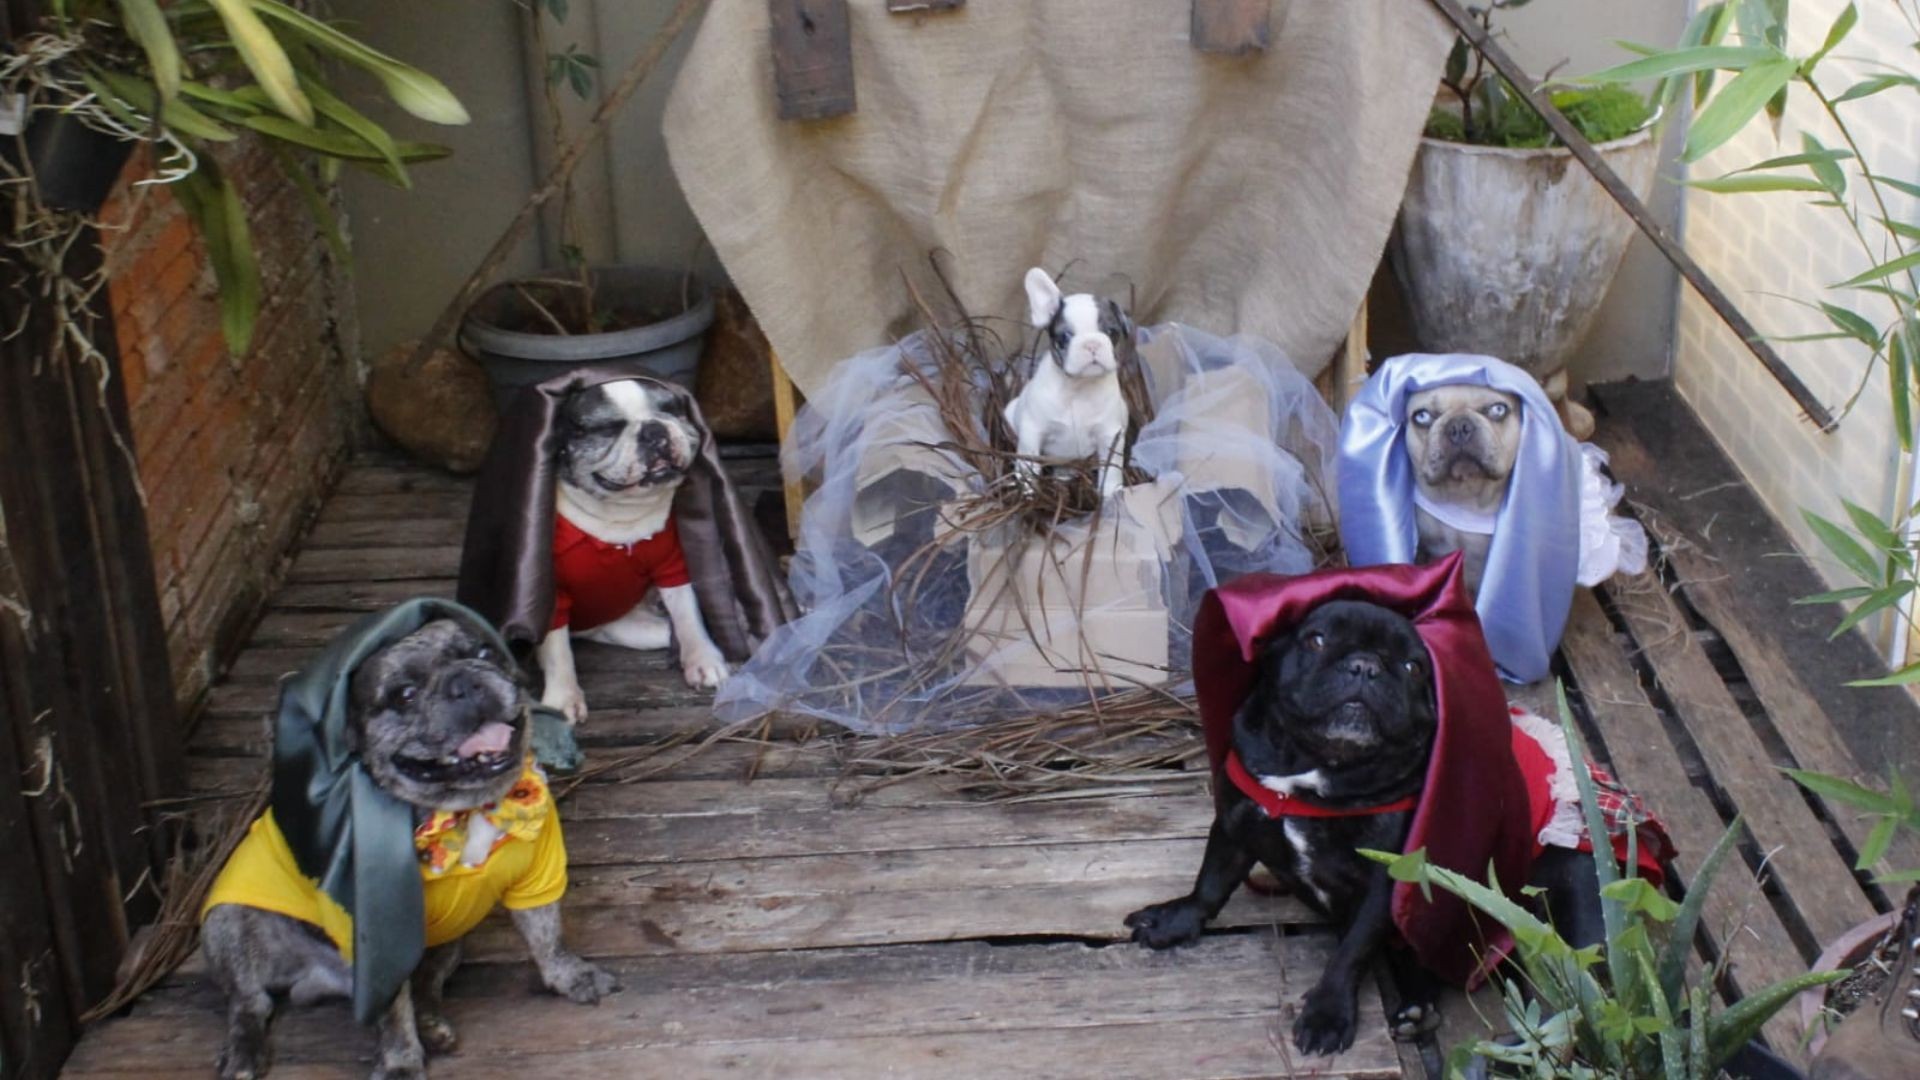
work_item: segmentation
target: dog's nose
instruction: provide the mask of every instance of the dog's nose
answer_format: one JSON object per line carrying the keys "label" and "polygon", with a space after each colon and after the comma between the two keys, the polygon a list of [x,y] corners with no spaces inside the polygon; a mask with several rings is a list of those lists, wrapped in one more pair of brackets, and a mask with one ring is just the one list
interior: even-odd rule
{"label": "dog's nose", "polygon": [[644,423],[638,430],[637,437],[640,445],[649,449],[664,450],[670,445],[670,435],[665,423],[655,420]]}
{"label": "dog's nose", "polygon": [[464,669],[458,668],[446,673],[442,689],[445,698],[452,701],[461,701],[478,694],[478,686],[470,672]]}
{"label": "dog's nose", "polygon": [[1381,660],[1372,653],[1363,651],[1349,654],[1342,663],[1342,667],[1349,675],[1370,680],[1379,678],[1384,670]]}
{"label": "dog's nose", "polygon": [[1448,421],[1443,430],[1443,434],[1448,442],[1456,446],[1465,445],[1473,439],[1475,432],[1474,424],[1470,418],[1462,416]]}

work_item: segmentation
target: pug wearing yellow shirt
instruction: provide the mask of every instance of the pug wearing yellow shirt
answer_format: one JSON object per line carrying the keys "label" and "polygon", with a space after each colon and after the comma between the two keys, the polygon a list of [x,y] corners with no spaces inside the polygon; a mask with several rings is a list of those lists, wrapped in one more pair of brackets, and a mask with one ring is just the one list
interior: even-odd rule
{"label": "pug wearing yellow shirt", "polygon": [[417,601],[368,618],[338,639],[314,665],[285,684],[276,722],[273,801],[229,859],[203,907],[203,945],[211,971],[228,996],[229,1032],[216,1069],[227,1080],[263,1077],[271,1063],[267,1031],[278,995],[300,1004],[347,996],[361,1021],[379,1024],[376,1078],[424,1077],[426,1051],[450,1052],[457,1035],[439,1011],[443,985],[460,960],[460,939],[497,906],[506,906],[547,988],[587,1005],[619,988],[613,976],[562,947],[559,901],[567,886],[565,846],[552,796],[527,751],[530,701],[515,680],[501,641],[473,612],[443,601]]}

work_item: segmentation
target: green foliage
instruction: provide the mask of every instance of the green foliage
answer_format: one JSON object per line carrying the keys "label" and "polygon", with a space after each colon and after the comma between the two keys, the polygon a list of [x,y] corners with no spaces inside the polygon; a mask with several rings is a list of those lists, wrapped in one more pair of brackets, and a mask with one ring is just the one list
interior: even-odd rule
{"label": "green foliage", "polygon": [[445,147],[399,142],[331,89],[337,64],[369,74],[398,106],[418,117],[438,124],[465,124],[469,117],[455,96],[438,80],[349,36],[333,26],[278,0],[70,0],[55,7],[44,33],[62,44],[46,67],[28,68],[27,80],[56,101],[85,90],[83,103],[125,135],[155,144],[162,168],[207,246],[219,288],[226,341],[235,352],[247,349],[262,296],[258,266],[240,198],[214,163],[211,147],[249,135],[265,139],[313,207],[331,242],[337,243],[337,228],[308,168],[319,161],[329,177],[341,162],[362,168],[400,186],[409,186],[408,165],[445,156]]}
{"label": "green foliage", "polygon": [[[1799,94],[1820,110],[1843,144],[1829,148],[1810,132],[1801,136],[1801,153],[1778,156],[1719,175],[1690,181],[1692,187],[1719,194],[1810,194],[1813,204],[1840,216],[1868,268],[1827,288],[1833,299],[1807,298],[1799,301],[1824,317],[1833,330],[1783,340],[1856,341],[1864,359],[1862,379],[1846,407],[1849,412],[1876,369],[1884,369],[1896,437],[1910,469],[1914,468],[1914,405],[1920,362],[1920,225],[1897,218],[1888,208],[1888,194],[1920,195],[1915,179],[1888,176],[1865,159],[1851,119],[1859,109],[1908,110],[1920,85],[1920,71],[1875,63],[1869,75],[1848,81],[1835,74],[1829,62],[1859,28],[1859,9],[1851,2],[1838,13],[1809,52],[1790,51],[1786,0],[1723,0],[1700,7],[1677,46],[1669,50],[1634,49],[1640,57],[1587,78],[1602,84],[1661,78],[1655,100],[1671,104],[1691,81],[1698,113],[1686,143],[1685,160],[1695,163],[1724,145],[1763,113],[1777,123],[1789,93]],[[1915,591],[1915,548],[1920,545],[1920,507],[1902,507],[1885,514],[1844,502],[1847,525],[1803,509],[1804,519],[1834,567],[1860,584],[1805,598],[1802,603],[1854,604],[1835,628],[1835,635],[1888,611],[1909,622],[1906,602]],[[1920,52],[1920,3],[1891,0],[1913,35],[1912,48]],[[1883,678],[1859,681],[1856,685],[1920,684],[1920,664],[1913,663]],[[1733,77],[1716,91],[1712,80],[1725,73]],[[1895,128],[1909,126],[1897,110]]]}
{"label": "green foliage", "polygon": [[[1364,853],[1387,866],[1393,879],[1450,892],[1504,927],[1516,942],[1512,956],[1523,981],[1500,981],[1502,1008],[1516,1043],[1482,1040],[1452,1049],[1447,1073],[1454,1076],[1477,1054],[1522,1076],[1593,1078],[1707,1080],[1800,991],[1842,979],[1848,972],[1809,974],[1750,990],[1742,1000],[1724,1009],[1716,1009],[1712,988],[1729,959],[1724,953],[1716,966],[1688,975],[1688,961],[1704,898],[1742,827],[1737,819],[1702,863],[1683,903],[1676,903],[1642,879],[1622,877],[1610,844],[1593,845],[1608,939],[1602,946],[1577,949],[1534,913],[1508,899],[1500,888],[1428,863],[1423,849],[1403,854]],[[1590,779],[1577,769],[1590,834],[1605,835]],[[1561,692],[1561,723],[1576,761],[1580,756],[1580,742]]]}
{"label": "green foliage", "polygon": [[[1424,134],[1445,141],[1515,148],[1542,148],[1558,144],[1545,122],[1511,83],[1488,70],[1483,59],[1463,36],[1456,38],[1441,81],[1455,99],[1448,107],[1435,107],[1429,115]],[[1623,87],[1609,87],[1562,90],[1551,95],[1551,101],[1589,142],[1609,142],[1633,133],[1646,125],[1654,113],[1645,99]],[[1467,9],[1490,33],[1494,12],[1523,7],[1530,0],[1498,0],[1490,5]]]}

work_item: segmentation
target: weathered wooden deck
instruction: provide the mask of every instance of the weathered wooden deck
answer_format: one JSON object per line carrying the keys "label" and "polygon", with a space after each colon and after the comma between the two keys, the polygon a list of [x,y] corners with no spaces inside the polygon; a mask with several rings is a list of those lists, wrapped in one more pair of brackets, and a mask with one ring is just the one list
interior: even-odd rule
{"label": "weathered wooden deck", "polygon": [[[1211,814],[1202,777],[1152,795],[1013,804],[972,802],[933,780],[899,783],[851,807],[833,797],[840,766],[832,740],[793,724],[775,724],[767,746],[727,741],[658,772],[678,751],[592,776],[563,805],[574,872],[567,917],[571,943],[619,971],[627,990],[589,1010],[538,992],[510,929],[497,920],[480,929],[449,995],[462,1049],[431,1064],[436,1076],[1057,1076],[1152,1077],[1419,1076],[1438,1065],[1444,1043],[1397,1047],[1386,1034],[1380,997],[1368,992],[1360,1041],[1338,1059],[1297,1059],[1288,1040],[1293,1007],[1318,974],[1332,938],[1291,901],[1240,895],[1200,946],[1156,955],[1122,942],[1124,913],[1188,888]],[[1798,560],[1758,558],[1787,547],[1662,389],[1622,391],[1601,437],[1665,542],[1666,574],[1580,596],[1563,653],[1577,708],[1598,751],[1668,819],[1687,875],[1736,812],[1748,823],[1744,858],[1713,892],[1701,955],[1734,951],[1728,994],[1803,970],[1819,945],[1886,902],[1848,868],[1865,829],[1804,796],[1774,768],[1782,763],[1852,773],[1912,741],[1878,738],[1915,720],[1905,696],[1837,690],[1837,683],[1873,662],[1863,643],[1847,641],[1823,656],[1800,646],[1823,635],[1831,615],[1787,606],[1815,586]],[[191,740],[194,786],[204,792],[234,791],[258,783],[275,680],[357,614],[418,593],[450,595],[467,495],[463,483],[373,460],[347,475]],[[69,1064],[70,1074],[207,1075],[222,1031],[220,1000],[192,962],[131,1010],[91,1031]],[[698,695],[684,689],[661,656],[582,646],[579,663],[595,712],[582,732],[592,763],[618,762],[711,727]],[[338,1007],[284,1013],[275,1030],[278,1076],[364,1076],[373,1043]],[[1470,1033],[1476,1013],[1456,995],[1442,1039]],[[1775,1048],[1796,1055],[1797,1022],[1784,1016],[1766,1031]],[[1920,852],[1896,847],[1888,862],[1920,866]]]}

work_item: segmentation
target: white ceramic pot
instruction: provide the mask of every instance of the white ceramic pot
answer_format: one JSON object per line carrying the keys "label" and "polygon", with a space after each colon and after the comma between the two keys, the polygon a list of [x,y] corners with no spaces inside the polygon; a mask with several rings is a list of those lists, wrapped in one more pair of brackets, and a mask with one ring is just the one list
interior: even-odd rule
{"label": "white ceramic pot", "polygon": [[[1635,229],[1630,219],[1565,148],[1517,149],[1469,145],[1424,137],[1410,175],[1391,257],[1409,304],[1422,348],[1432,352],[1467,352],[1498,356],[1535,374],[1556,400],[1564,394],[1566,366],[1588,332]],[[1650,129],[1597,147],[1607,162],[1643,200],[1654,176],[1658,148]]]}

